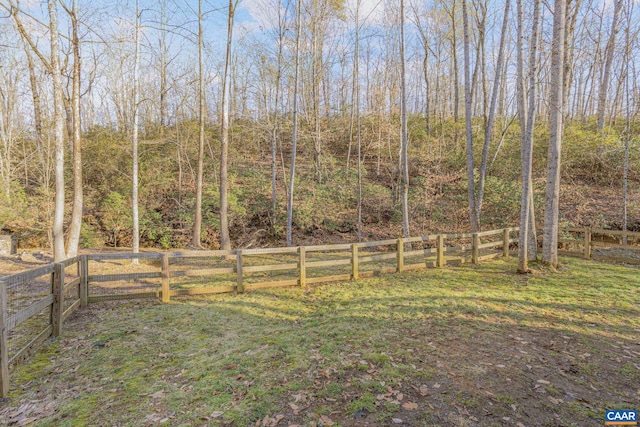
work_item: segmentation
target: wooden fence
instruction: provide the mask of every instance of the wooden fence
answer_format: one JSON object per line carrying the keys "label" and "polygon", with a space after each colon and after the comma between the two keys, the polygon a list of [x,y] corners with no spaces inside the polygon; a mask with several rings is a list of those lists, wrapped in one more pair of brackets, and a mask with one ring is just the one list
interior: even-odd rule
{"label": "wooden fence", "polygon": [[591,259],[612,262],[618,262],[637,265],[640,265],[640,253],[634,251],[640,249],[640,232],[584,228],[566,227],[561,230],[558,240],[559,246],[558,253],[563,255],[584,257],[586,259]]}
{"label": "wooden fence", "polygon": [[[9,276],[0,277],[0,397],[7,396],[9,388],[9,368],[24,358],[49,337],[60,335],[65,320],[76,311],[90,303],[138,298],[160,298],[167,303],[173,297],[222,293],[241,293],[252,290],[274,287],[298,286],[305,287],[317,283],[352,280],[381,274],[464,263],[477,263],[509,254],[510,246],[518,241],[516,227],[476,233],[438,234],[419,237],[347,244],[219,251],[118,253],[83,255]],[[640,233],[629,233],[622,243],[602,236],[622,236],[621,232],[570,228],[562,231],[559,241],[564,254],[593,257],[593,249],[640,247]]]}

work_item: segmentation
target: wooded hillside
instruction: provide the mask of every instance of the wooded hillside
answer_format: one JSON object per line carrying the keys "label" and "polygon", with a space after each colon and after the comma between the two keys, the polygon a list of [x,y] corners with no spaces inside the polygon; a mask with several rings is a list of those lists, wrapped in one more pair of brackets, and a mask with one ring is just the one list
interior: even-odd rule
{"label": "wooded hillside", "polygon": [[640,69],[640,10],[633,0],[561,0],[566,17],[543,2],[468,0],[354,1],[332,0],[247,0],[243,2],[175,2],[167,0],[98,4],[76,0],[50,1],[41,5],[0,0],[0,141],[0,227],[3,233],[16,233],[22,247],[56,247],[56,255],[72,253],[82,246],[218,247],[225,246],[225,229],[234,247],[364,240],[410,234],[517,226],[529,213],[521,211],[524,158],[521,152],[531,134],[534,222],[542,228],[545,202],[549,200],[549,144],[560,149],[560,223],[640,231]]}

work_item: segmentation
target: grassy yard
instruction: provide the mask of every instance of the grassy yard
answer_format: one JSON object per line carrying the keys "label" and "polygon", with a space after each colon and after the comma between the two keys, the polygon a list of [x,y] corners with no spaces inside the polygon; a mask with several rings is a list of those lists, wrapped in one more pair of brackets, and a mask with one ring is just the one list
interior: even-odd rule
{"label": "grassy yard", "polygon": [[605,409],[640,409],[640,270],[574,259],[565,259],[558,273],[541,268],[528,276],[516,275],[514,260],[385,276],[356,282],[321,286],[306,291],[296,288],[262,291],[236,296],[178,299],[164,305],[154,302],[101,303],[91,306],[66,323],[63,336],[40,350],[35,357],[12,372],[12,397],[0,403],[0,425],[106,425],[351,426],[603,426]]}

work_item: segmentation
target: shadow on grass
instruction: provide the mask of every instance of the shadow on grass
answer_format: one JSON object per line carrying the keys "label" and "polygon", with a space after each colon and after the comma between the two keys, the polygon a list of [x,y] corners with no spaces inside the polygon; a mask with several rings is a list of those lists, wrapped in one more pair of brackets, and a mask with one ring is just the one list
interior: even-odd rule
{"label": "shadow on grass", "polygon": [[316,287],[309,291],[293,288],[250,292],[237,297],[223,296],[182,299],[163,305],[146,302],[96,305],[70,323],[63,338],[16,372],[14,399],[0,416],[30,400],[54,405],[56,412],[41,419],[44,425],[83,423],[96,426],[104,419],[129,425],[150,425],[167,418],[171,424],[252,425],[266,417],[284,416],[282,425],[320,423],[323,415],[344,426],[363,425],[356,412],[371,425],[392,425],[392,418],[402,419],[405,425],[497,425],[521,423],[525,425],[602,425],[603,410],[635,404],[639,392],[640,318],[637,271],[570,260],[563,272],[532,275],[523,286],[512,272],[514,263],[500,262],[473,267],[424,271]]}

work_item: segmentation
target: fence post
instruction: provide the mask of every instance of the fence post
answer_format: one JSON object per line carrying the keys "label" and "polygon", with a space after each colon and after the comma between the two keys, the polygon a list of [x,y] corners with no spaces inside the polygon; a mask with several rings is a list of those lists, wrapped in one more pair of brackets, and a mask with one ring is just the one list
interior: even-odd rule
{"label": "fence post", "polygon": [[81,307],[85,308],[88,304],[88,277],[89,273],[88,264],[88,259],[87,255],[81,255],[79,260],[80,264],[79,275],[80,277],[79,292],[81,304]]}
{"label": "fence post", "polygon": [[8,354],[8,345],[7,314],[6,283],[0,281],[0,397],[4,398],[8,396],[9,388]]}
{"label": "fence post", "polygon": [[236,254],[237,256],[237,293],[243,293],[244,291],[243,277],[242,250],[237,250]]}
{"label": "fence post", "polygon": [[584,258],[587,259],[591,259],[591,229],[592,228],[588,227],[584,229],[585,236],[584,237]]}
{"label": "fence post", "polygon": [[62,318],[64,303],[65,266],[61,263],[54,263],[54,272],[52,276],[52,291],[54,298],[53,304],[51,310],[51,321],[53,329],[52,334],[55,337],[59,336],[62,331]]}
{"label": "fence post", "polygon": [[445,265],[444,250],[444,237],[442,234],[438,234],[437,237],[437,246],[436,261],[436,265],[439,269]]}
{"label": "fence post", "polygon": [[359,267],[358,248],[358,244],[354,242],[351,246],[352,252],[352,280],[358,280],[359,276]]}
{"label": "fence post", "polygon": [[162,302],[167,304],[170,300],[170,283],[169,260],[169,255],[166,253],[161,253],[161,261],[162,293]]}
{"label": "fence post", "polygon": [[506,228],[504,229],[503,230],[503,257],[508,258],[510,254],[509,255],[510,235],[510,229]]}
{"label": "fence post", "polygon": [[397,265],[396,272],[402,272],[404,268],[404,239],[400,237],[397,241]]}
{"label": "fence post", "polygon": [[478,264],[479,252],[479,238],[478,233],[473,233],[472,238],[472,264]]}
{"label": "fence post", "polygon": [[304,246],[298,247],[299,259],[298,267],[299,271],[299,284],[302,288],[306,288],[306,250]]}

